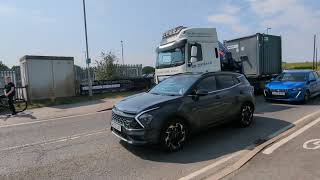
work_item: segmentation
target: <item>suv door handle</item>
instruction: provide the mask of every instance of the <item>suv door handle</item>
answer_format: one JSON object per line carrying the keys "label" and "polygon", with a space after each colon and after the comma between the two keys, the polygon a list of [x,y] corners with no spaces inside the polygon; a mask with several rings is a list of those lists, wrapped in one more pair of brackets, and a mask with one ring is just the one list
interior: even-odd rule
{"label": "suv door handle", "polygon": [[217,99],[221,99],[221,96],[220,95],[216,95],[215,98]]}

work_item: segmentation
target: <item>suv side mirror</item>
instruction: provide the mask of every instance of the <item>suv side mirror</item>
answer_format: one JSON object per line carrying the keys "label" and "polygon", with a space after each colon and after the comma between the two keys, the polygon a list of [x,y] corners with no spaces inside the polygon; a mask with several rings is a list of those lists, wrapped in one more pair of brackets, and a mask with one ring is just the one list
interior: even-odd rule
{"label": "suv side mirror", "polygon": [[205,96],[209,94],[209,92],[205,90],[197,90],[195,93],[195,95],[201,96]]}

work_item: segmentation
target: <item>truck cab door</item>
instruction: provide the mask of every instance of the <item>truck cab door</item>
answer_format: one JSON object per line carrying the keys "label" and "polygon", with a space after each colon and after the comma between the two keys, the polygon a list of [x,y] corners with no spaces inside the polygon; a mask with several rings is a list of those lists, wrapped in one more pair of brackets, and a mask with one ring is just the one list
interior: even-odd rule
{"label": "truck cab door", "polygon": [[[192,42],[187,44],[187,51],[186,55],[187,59],[187,72],[216,72],[221,70],[221,64],[219,56],[219,47],[218,43],[214,43]],[[196,47],[196,52],[195,50]]]}

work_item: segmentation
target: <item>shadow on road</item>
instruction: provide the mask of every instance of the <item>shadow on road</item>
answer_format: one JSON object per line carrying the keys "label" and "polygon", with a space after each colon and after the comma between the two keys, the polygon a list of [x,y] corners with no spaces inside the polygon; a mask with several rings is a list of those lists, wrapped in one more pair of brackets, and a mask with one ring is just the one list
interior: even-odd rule
{"label": "shadow on road", "polygon": [[238,128],[231,125],[227,124],[214,128],[208,130],[200,134],[196,135],[186,144],[183,150],[178,152],[172,153],[166,153],[161,151],[155,147],[150,148],[146,147],[132,146],[122,142],[121,144],[129,151],[137,156],[141,157],[142,159],[159,162],[165,162],[185,164],[211,160],[216,159],[222,156],[239,151],[245,149],[256,142],[261,139],[265,139],[269,135],[290,124],[291,123],[281,120],[256,116],[254,122],[251,127],[245,128]]}
{"label": "shadow on road", "polygon": [[34,112],[24,111],[26,112],[21,112],[13,116],[10,115],[12,114],[8,111],[4,111],[6,112],[0,112],[0,120],[7,121],[9,118],[10,120],[10,117],[26,118],[33,119],[37,119],[36,117],[32,115],[33,113]]}

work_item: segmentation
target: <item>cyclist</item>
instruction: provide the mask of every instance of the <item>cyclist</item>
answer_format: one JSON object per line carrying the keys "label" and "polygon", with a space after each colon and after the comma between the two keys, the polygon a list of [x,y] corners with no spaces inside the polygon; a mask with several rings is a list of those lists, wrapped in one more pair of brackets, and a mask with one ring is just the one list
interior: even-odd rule
{"label": "cyclist", "polygon": [[6,86],[5,84],[4,92],[4,96],[8,98],[8,102],[10,109],[12,113],[12,115],[13,115],[17,114],[15,110],[14,103],[14,99],[13,101],[15,94],[15,86],[11,79],[11,76],[10,78],[9,76],[5,78]]}

